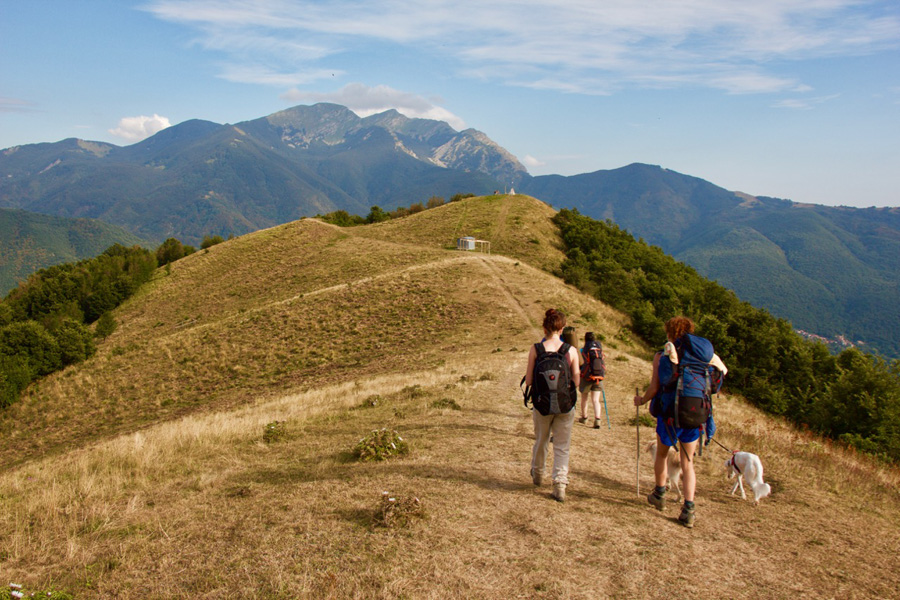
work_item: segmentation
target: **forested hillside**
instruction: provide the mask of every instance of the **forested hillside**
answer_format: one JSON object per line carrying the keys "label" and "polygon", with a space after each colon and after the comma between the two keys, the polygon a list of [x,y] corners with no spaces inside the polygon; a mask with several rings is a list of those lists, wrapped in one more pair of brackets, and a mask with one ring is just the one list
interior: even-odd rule
{"label": "forested hillside", "polygon": [[769,412],[780,415],[867,452],[879,454],[894,461],[900,460],[900,360],[890,362],[856,349],[848,349],[834,357],[823,344],[806,341],[793,331],[790,323],[738,299],[733,292],[700,276],[694,269],[664,254],[659,248],[647,245],[612,223],[596,221],[571,210],[561,210],[555,218],[567,248],[567,258],[562,267],[564,279],[632,316],[634,331],[651,345],[660,345],[666,340],[662,324],[672,315],[685,314],[697,322],[700,334],[711,339],[729,368],[727,387]]}
{"label": "forested hillside", "polygon": [[0,296],[4,295],[18,283],[39,269],[57,264],[76,261],[93,257],[114,244],[129,246],[144,243],[138,237],[122,229],[97,220],[83,219],[69,219],[11,209],[0,209]]}
{"label": "forested hillside", "polygon": [[523,182],[522,190],[560,208],[576,208],[581,214],[600,220],[608,220],[696,268],[701,274],[734,291],[742,299],[790,321],[794,328],[829,337],[845,336],[867,350],[895,358],[900,357],[900,310],[895,299],[900,297],[900,208],[858,208],[821,206],[731,192],[701,179],[652,165],[634,164],[622,168],[567,177],[545,176]]}

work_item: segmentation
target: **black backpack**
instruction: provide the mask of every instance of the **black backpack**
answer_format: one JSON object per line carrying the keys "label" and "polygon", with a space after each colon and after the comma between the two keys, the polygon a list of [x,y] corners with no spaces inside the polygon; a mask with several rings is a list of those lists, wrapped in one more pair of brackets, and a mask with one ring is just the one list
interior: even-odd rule
{"label": "black backpack", "polygon": [[575,406],[577,395],[568,360],[567,354],[571,346],[564,342],[557,352],[546,351],[542,343],[536,343],[535,348],[537,354],[534,367],[532,386],[525,389],[524,393],[526,406],[530,398],[534,408],[542,415],[569,413]]}
{"label": "black backpack", "polygon": [[585,362],[584,376],[591,381],[598,382],[603,380],[605,376],[605,364],[603,358],[603,353],[601,344],[596,341],[590,341],[585,347],[582,352]]}

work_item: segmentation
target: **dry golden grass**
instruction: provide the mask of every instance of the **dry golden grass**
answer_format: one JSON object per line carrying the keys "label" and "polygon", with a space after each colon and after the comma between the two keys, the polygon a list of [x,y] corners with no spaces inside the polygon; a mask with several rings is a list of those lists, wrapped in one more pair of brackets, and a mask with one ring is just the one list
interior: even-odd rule
{"label": "dry golden grass", "polygon": [[[43,408],[53,429],[8,421],[2,456],[18,465],[0,472],[0,566],[4,577],[35,589],[53,586],[86,598],[649,598],[668,597],[749,598],[892,597],[900,581],[897,569],[900,475],[801,433],[731,397],[717,400],[721,443],[761,455],[774,494],[757,505],[730,496],[722,465],[728,454],[712,446],[698,462],[698,526],[688,531],[676,524],[677,508],[657,513],[635,491],[634,387],[647,384],[647,350],[617,339],[624,317],[515,258],[419,249],[385,240],[367,239],[307,220],[239,239],[187,261],[118,313],[122,326],[91,362],[51,378],[29,394],[16,414],[38,419]],[[607,337],[607,396],[612,430],[575,426],[568,502],[559,504],[530,482],[531,421],[517,386],[545,307],[562,307],[581,333],[591,328]],[[398,430],[411,447],[410,455],[378,463],[357,463],[349,454],[360,437],[383,426]],[[383,525],[382,492],[404,499],[419,498],[422,512],[399,527]],[[332,252],[318,252],[315,244],[292,251],[292,239],[305,240],[306,232],[332,244]],[[640,482],[644,496],[653,485],[650,457],[641,453]],[[283,440],[264,443],[265,427],[276,420],[285,426]],[[225,287],[251,282],[234,298],[209,279],[215,274]],[[258,269],[242,272],[241,253],[255,253]],[[193,292],[188,313],[179,312],[178,299]],[[272,291],[251,284],[258,272]],[[640,441],[650,441],[653,430],[643,427]]]}

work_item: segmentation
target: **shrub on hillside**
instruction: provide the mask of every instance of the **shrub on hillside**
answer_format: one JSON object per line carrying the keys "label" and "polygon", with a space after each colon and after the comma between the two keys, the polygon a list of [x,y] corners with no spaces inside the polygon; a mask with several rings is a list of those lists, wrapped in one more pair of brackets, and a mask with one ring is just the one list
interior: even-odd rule
{"label": "shrub on hillside", "polygon": [[450,202],[457,202],[467,198],[474,197],[475,195],[471,193],[457,193],[450,197]]}
{"label": "shrub on hillside", "polygon": [[452,398],[441,398],[441,399],[433,401],[430,406],[433,408],[440,409],[462,410],[461,406]]}
{"label": "shrub on hillside", "polygon": [[375,461],[380,461],[397,456],[408,454],[409,450],[408,443],[401,437],[397,431],[383,428],[371,432],[358,442],[353,449],[352,453],[360,462]]}
{"label": "shrub on hillside", "polygon": [[212,246],[222,243],[224,240],[222,236],[216,235],[208,235],[203,238],[201,245],[201,249],[207,249]]}
{"label": "shrub on hillside", "polygon": [[317,215],[318,218],[328,223],[342,227],[347,227],[365,224],[367,220],[357,215],[350,215],[346,210],[338,210],[324,215]]}

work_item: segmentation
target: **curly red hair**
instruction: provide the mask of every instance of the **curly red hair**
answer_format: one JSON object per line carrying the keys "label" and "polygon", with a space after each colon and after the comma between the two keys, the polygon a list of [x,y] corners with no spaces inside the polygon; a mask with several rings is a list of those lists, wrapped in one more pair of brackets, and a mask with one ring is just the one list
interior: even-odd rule
{"label": "curly red hair", "polygon": [[665,330],[668,337],[672,340],[677,340],[687,333],[694,333],[695,326],[692,320],[683,316],[670,318],[665,324]]}

